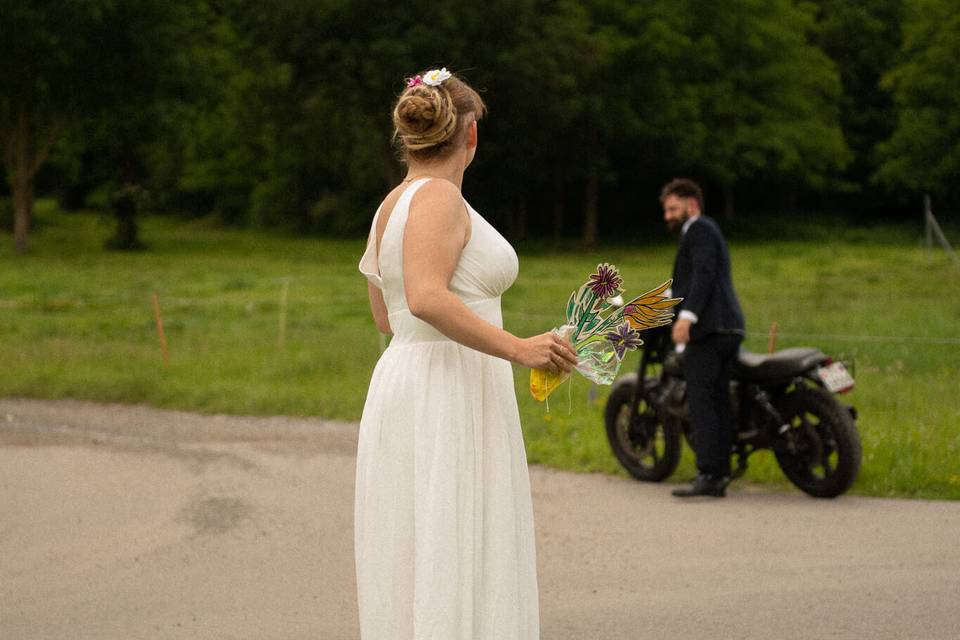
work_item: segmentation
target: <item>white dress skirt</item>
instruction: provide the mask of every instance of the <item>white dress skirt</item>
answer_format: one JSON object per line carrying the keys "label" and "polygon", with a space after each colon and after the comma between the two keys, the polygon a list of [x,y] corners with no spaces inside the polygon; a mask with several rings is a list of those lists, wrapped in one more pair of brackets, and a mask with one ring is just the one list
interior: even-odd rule
{"label": "white dress skirt", "polygon": [[[533,640],[540,637],[534,530],[529,478],[510,364],[452,341],[408,311],[403,287],[402,258],[404,230],[412,196],[428,179],[413,182],[400,197],[388,220],[377,255],[376,238],[377,212],[360,269],[383,292],[394,336],[374,369],[360,425],[357,459],[355,506],[355,551],[361,640]],[[468,204],[472,232],[449,286],[475,313],[496,326],[502,326],[500,297],[516,278],[519,262],[510,244]]]}

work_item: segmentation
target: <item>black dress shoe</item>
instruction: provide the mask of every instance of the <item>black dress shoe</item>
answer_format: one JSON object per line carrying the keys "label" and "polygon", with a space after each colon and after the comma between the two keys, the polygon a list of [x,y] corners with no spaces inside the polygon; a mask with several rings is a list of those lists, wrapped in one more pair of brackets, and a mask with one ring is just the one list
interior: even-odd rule
{"label": "black dress shoe", "polygon": [[675,489],[671,494],[678,497],[694,497],[698,496],[721,497],[725,497],[725,490],[731,479],[725,476],[715,476],[703,474],[698,474],[689,488]]}

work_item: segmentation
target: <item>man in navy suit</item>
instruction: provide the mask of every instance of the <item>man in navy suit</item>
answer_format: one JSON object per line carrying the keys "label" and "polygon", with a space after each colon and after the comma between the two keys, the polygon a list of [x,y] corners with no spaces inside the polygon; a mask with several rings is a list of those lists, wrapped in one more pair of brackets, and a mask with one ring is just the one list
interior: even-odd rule
{"label": "man in navy suit", "polygon": [[723,497],[730,479],[730,459],[736,428],[729,401],[728,387],[732,369],[745,333],[744,317],[732,283],[730,258],[726,242],[716,222],[703,214],[704,204],[701,188],[691,180],[679,178],[664,185],[660,197],[668,229],[681,235],[674,268],[671,296],[684,298],[671,332],[673,340],[683,352],[683,370],[687,385],[687,395],[698,473],[691,487],[673,491],[677,497],[703,496]]}

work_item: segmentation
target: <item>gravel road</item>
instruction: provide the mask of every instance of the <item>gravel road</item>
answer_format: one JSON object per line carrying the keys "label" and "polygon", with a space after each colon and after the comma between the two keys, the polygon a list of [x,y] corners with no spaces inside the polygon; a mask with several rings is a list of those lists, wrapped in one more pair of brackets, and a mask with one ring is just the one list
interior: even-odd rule
{"label": "gravel road", "polygon": [[[358,636],[352,549],[352,510],[356,425],[310,419],[213,416],[89,402],[0,399],[0,638],[12,640],[279,639],[355,640]],[[960,631],[960,503],[847,497],[826,501],[734,484],[727,499],[689,503],[670,497],[668,485],[649,485],[615,477],[568,473],[531,467],[537,534],[543,640],[751,639],[784,640],[812,638],[958,640]]]}

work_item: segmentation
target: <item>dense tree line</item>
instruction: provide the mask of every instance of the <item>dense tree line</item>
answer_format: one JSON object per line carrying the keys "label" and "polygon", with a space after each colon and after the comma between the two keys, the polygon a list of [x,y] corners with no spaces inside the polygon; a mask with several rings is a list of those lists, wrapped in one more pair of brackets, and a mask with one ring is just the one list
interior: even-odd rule
{"label": "dense tree line", "polygon": [[923,191],[955,204],[960,176],[960,18],[952,0],[876,0],[872,2],[771,0],[490,0],[486,1],[282,0],[265,4],[234,0],[89,0],[82,2],[1,0],[0,135],[18,247],[25,250],[34,192],[55,191],[67,206],[104,205],[122,184],[144,186],[149,209],[196,215],[215,213],[227,224],[285,226],[302,231],[349,234],[363,230],[379,197],[402,176],[390,138],[389,108],[405,77],[430,66],[448,66],[482,91],[491,113],[481,125],[481,149],[464,190],[469,199],[512,236],[578,237],[589,246],[600,236],[638,228],[656,216],[656,191],[661,182],[683,173],[706,184],[710,210],[720,215],[750,209],[783,212],[828,207],[868,214],[891,213]]}

